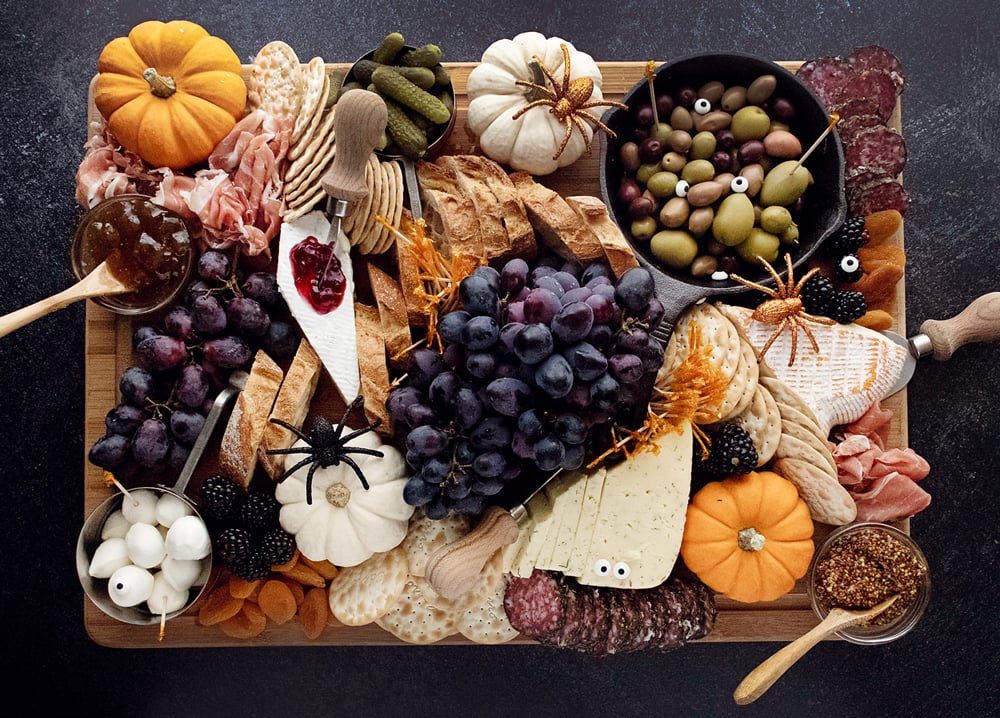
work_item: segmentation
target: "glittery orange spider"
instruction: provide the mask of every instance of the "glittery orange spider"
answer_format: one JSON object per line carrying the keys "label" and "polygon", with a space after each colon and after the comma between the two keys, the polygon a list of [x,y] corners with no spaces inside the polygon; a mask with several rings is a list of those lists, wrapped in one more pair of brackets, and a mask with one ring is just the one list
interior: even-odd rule
{"label": "glittery orange spider", "polygon": [[809,340],[815,353],[820,350],[813,334],[805,322],[809,321],[826,325],[834,325],[835,321],[825,317],[819,317],[806,313],[800,295],[802,288],[809,279],[818,272],[819,268],[810,269],[796,284],[794,278],[791,256],[786,253],[785,257],[787,268],[787,282],[783,283],[775,270],[766,260],[760,259],[763,265],[776,282],[777,290],[744,279],[734,274],[730,274],[730,278],[750,288],[756,289],[771,297],[760,304],[751,315],[753,320],[778,326],[757,355],[760,362],[766,353],[783,330],[787,328],[791,328],[791,349],[788,366],[792,366],[796,357],[798,332],[800,328]]}
{"label": "glittery orange spider", "polygon": [[604,106],[628,109],[624,103],[609,100],[589,101],[594,91],[594,81],[588,77],[580,77],[571,81],[570,76],[570,53],[566,44],[562,42],[560,46],[564,59],[564,71],[561,86],[539,57],[534,55],[534,60],[552,85],[552,90],[545,85],[523,80],[516,80],[516,84],[529,87],[545,96],[540,99],[535,100],[520,108],[511,118],[515,120],[534,107],[547,106],[552,108],[548,111],[566,126],[566,133],[553,159],[558,159],[566,147],[571,137],[574,125],[579,129],[585,140],[587,151],[591,150],[591,141],[588,136],[583,119],[615,138],[615,133],[595,116],[585,110],[591,108]]}

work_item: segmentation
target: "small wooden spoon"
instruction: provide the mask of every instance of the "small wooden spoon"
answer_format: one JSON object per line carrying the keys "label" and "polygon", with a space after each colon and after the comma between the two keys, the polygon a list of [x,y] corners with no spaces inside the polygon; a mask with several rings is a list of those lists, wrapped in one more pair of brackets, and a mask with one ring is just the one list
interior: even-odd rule
{"label": "small wooden spoon", "polygon": [[11,332],[47,314],[65,307],[79,300],[93,297],[114,295],[132,291],[132,287],[124,284],[113,276],[106,262],[102,262],[95,269],[77,283],[65,290],[35,303],[0,317],[0,338]]}
{"label": "small wooden spoon", "polygon": [[886,610],[899,598],[897,594],[867,610],[856,611],[834,608],[816,627],[779,650],[747,675],[734,692],[734,699],[737,704],[744,705],[751,703],[762,695],[799,659],[820,641],[837,630],[869,620]]}

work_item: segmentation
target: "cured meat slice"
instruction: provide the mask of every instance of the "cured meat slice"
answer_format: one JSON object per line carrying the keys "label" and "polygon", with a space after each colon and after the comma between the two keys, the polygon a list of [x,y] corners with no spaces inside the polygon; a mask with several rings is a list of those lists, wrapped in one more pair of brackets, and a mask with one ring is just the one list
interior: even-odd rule
{"label": "cured meat slice", "polygon": [[841,120],[836,128],[842,142],[846,145],[859,133],[867,129],[874,127],[881,127],[885,126],[881,119],[875,111],[846,115],[840,112]]}
{"label": "cured meat slice", "polygon": [[848,72],[854,72],[853,76],[848,78],[845,82],[833,91],[828,106],[834,107],[853,98],[870,98],[877,105],[877,113],[884,123],[888,121],[897,103],[896,87],[888,73],[876,70],[865,70],[855,73],[852,67]]}
{"label": "cured meat slice", "polygon": [[895,176],[903,171],[907,158],[907,150],[905,141],[901,134],[885,126],[875,126],[862,131],[853,136],[851,140],[845,144],[845,162],[847,171],[864,167],[884,170],[888,175]]}
{"label": "cured meat slice", "polygon": [[909,195],[898,180],[888,175],[864,184],[847,192],[850,216],[866,216],[878,211],[894,209],[904,216],[909,205]]}
{"label": "cured meat slice", "polygon": [[897,95],[903,91],[905,84],[905,78],[901,61],[892,53],[879,45],[870,45],[856,48],[848,55],[847,60],[852,66],[862,69],[879,70],[887,73],[893,81],[897,89]]}
{"label": "cured meat slice", "polygon": [[[713,628],[717,613],[712,591],[696,580],[673,576],[659,586],[647,589],[588,588],[569,578],[561,578],[536,568],[528,578],[511,577],[504,598],[504,607],[512,626],[522,634],[545,645],[565,647],[593,655],[605,655],[650,649],[670,650],[708,634]],[[578,617],[596,614],[599,619],[588,625],[577,627]],[[587,607],[592,601],[593,609],[588,612]]]}
{"label": "cured meat slice", "polygon": [[857,74],[848,62],[839,57],[827,56],[805,62],[797,69],[796,74],[819,98],[828,108],[838,100],[837,96],[843,85]]}
{"label": "cured meat slice", "polygon": [[840,117],[842,122],[860,116],[874,116],[880,125],[886,124],[879,113],[879,105],[875,98],[859,96],[860,97],[852,97],[838,101],[828,107],[830,113],[837,113]]}
{"label": "cured meat slice", "polygon": [[871,482],[867,491],[860,493],[852,493],[858,508],[857,520],[883,522],[894,521],[911,517],[928,506],[932,497],[921,487],[909,477],[897,472],[893,472]]}

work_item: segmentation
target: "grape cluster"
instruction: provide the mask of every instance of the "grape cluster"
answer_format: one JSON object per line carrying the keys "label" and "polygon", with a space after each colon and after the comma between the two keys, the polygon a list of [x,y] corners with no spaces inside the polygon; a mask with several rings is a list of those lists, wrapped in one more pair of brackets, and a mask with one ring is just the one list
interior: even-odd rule
{"label": "grape cluster", "polygon": [[663,319],[664,307],[655,296],[651,274],[641,267],[627,271],[617,282],[604,264],[579,265],[545,257],[533,266],[516,257],[498,269],[481,265],[458,285],[461,307],[440,316],[437,328],[443,350],[422,347],[412,352],[405,380],[388,394],[387,409],[405,439],[407,461],[412,470],[403,498],[435,520],[453,513],[481,513],[486,498],[500,492],[506,483],[526,471],[545,472],[579,468],[584,462],[593,427],[608,424],[623,408],[648,402],[649,380],[662,365],[664,346],[650,333]]}
{"label": "grape cluster", "polygon": [[143,324],[134,331],[133,346],[137,364],[126,369],[119,379],[120,402],[105,415],[106,434],[95,442],[88,453],[90,462],[123,478],[135,473],[158,474],[181,469],[219,391],[227,384],[230,371],[248,368],[258,347],[277,359],[293,354],[299,339],[295,326],[283,319],[288,313],[273,273],[262,271],[245,274],[232,271],[230,259],[224,252],[211,250],[200,255],[196,277],[185,290],[184,301],[168,309],[159,325]]}

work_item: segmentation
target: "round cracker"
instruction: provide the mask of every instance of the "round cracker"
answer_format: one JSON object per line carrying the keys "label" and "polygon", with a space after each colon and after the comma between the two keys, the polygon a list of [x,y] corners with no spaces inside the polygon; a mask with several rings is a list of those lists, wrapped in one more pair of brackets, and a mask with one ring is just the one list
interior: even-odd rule
{"label": "round cracker", "polygon": [[[381,225],[374,219],[381,204],[383,191],[381,163],[373,153],[370,159],[371,172],[368,186],[371,199],[371,204],[359,230],[359,240],[357,246],[359,252],[366,255],[371,253],[380,237]],[[370,175],[366,171],[366,178]]]}
{"label": "round cracker", "polygon": [[292,222],[312,210],[315,204],[327,195],[321,185],[306,194],[292,202],[287,204],[286,210],[282,217],[283,222]]}
{"label": "round cracker", "polygon": [[329,584],[328,593],[330,608],[334,616],[343,624],[354,626],[366,625],[374,621],[391,608],[403,593],[408,577],[408,564],[406,554],[399,546],[387,552],[377,553],[357,566],[343,568]]}
{"label": "round cracker", "polygon": [[779,459],[795,459],[809,463],[818,470],[837,478],[836,463],[828,463],[823,455],[812,445],[783,430],[775,457]]}
{"label": "round cracker", "polygon": [[434,643],[458,632],[460,614],[455,611],[452,604],[441,604],[441,597],[436,594],[424,578],[411,577],[406,583],[402,594],[384,615],[375,620],[377,625],[405,642],[419,644],[427,644]]}
{"label": "round cracker", "polygon": [[751,437],[758,455],[757,467],[762,466],[772,459],[777,449],[782,433],[781,415],[778,406],[770,394],[762,385],[758,384],[754,392],[750,405],[742,412],[729,420],[745,429]]}
{"label": "round cracker", "polygon": [[749,343],[741,339],[740,342],[741,352],[736,372],[730,382],[719,413],[723,420],[740,413],[750,404],[753,399],[759,376],[759,368],[753,348]]}
{"label": "round cracker", "polygon": [[423,513],[418,511],[411,518],[407,534],[400,546],[407,558],[409,576],[423,577],[428,557],[438,548],[453,542],[465,535],[470,529],[470,521],[466,515],[451,514],[442,520],[433,520],[426,517]]}
{"label": "round cracker", "polygon": [[351,241],[351,245],[361,248],[369,238],[369,229],[371,222],[371,210],[376,197],[377,186],[375,182],[378,160],[373,152],[368,159],[365,171],[366,184],[368,191],[365,197],[357,203],[357,207],[349,236]]}
{"label": "round cracker", "polygon": [[772,466],[774,471],[796,485],[800,496],[808,507],[814,521],[830,525],[841,525],[849,523],[855,519],[857,514],[857,506],[850,494],[838,481],[808,462],[791,458],[783,458],[775,461]]}
{"label": "round cracker", "polygon": [[671,338],[676,344],[671,360],[671,370],[688,358],[691,346],[691,330],[696,324],[700,329],[701,347],[711,347],[710,359],[719,368],[726,379],[731,380],[737,371],[742,350],[740,336],[733,323],[712,303],[704,301],[687,309],[679,320]]}
{"label": "round cracker", "polygon": [[330,89],[330,79],[325,67],[325,63],[321,57],[313,57],[302,71],[303,83],[303,94],[301,108],[297,116],[290,140],[290,157],[294,159],[291,154],[300,143],[305,142],[316,128],[322,115]]}
{"label": "round cracker", "polygon": [[334,126],[335,122],[335,112],[331,109],[324,117],[322,125],[314,136],[297,146],[300,152],[294,157],[289,153],[290,162],[286,171],[286,178],[293,178],[307,176],[315,169],[316,165],[326,161],[322,158],[332,156],[335,140]]}
{"label": "round cracker", "polygon": [[510,623],[503,604],[503,599],[506,587],[506,578],[502,576],[501,580],[495,590],[476,606],[466,611],[458,621],[459,632],[465,637],[477,643],[493,645],[505,643],[517,637],[519,633]]}
{"label": "round cracker", "polygon": [[298,115],[301,109],[305,91],[305,85],[301,64],[294,50],[284,41],[271,41],[263,46],[257,54],[251,66],[247,83],[249,106],[255,109],[262,109],[274,115]]}
{"label": "round cracker", "polygon": [[370,174],[373,170],[372,164],[373,152],[366,161],[365,172],[366,187],[370,189],[363,198],[350,204],[348,212],[343,221],[342,228],[349,239],[352,247],[357,245],[356,237],[360,238],[356,231],[360,227],[370,210],[372,197],[371,191],[372,181]]}
{"label": "round cracker", "polygon": [[831,450],[824,440],[806,428],[783,416],[782,421],[782,431],[784,435],[808,446],[814,454],[814,460],[821,462],[830,468],[835,476],[837,472],[837,466]]}
{"label": "round cracker", "polygon": [[[391,225],[395,212],[395,203],[397,198],[394,173],[391,167],[395,162],[381,162],[385,185],[385,196],[381,214]],[[372,253],[379,254],[386,252],[391,245],[393,237],[391,229],[378,222],[381,231],[379,240]]]}
{"label": "round cracker", "polygon": [[[402,218],[404,199],[404,186],[403,173],[399,162],[391,161],[387,163],[390,173],[390,186],[393,196],[390,206],[390,213],[388,218],[392,227],[398,228]],[[390,229],[386,233],[385,241],[380,249],[380,254],[389,251],[396,241],[396,234]]]}
{"label": "round cracker", "polygon": [[773,376],[767,376],[762,371],[760,380],[766,387],[770,391],[776,402],[790,406],[796,409],[803,414],[819,428],[820,424],[814,413],[802,398],[802,397],[781,380]]}
{"label": "round cracker", "polygon": [[391,200],[391,185],[389,173],[384,162],[378,161],[376,173],[376,182],[379,187],[377,202],[373,204],[371,215],[372,226],[371,231],[371,241],[368,254],[380,254],[380,249],[385,243],[385,239],[388,229],[378,220],[378,216],[387,217]]}
{"label": "round cracker", "polygon": [[310,166],[303,168],[290,183],[285,192],[286,199],[291,200],[300,196],[312,193],[321,182],[327,171],[332,164],[336,151],[335,143],[331,142],[321,153],[312,157]]}

